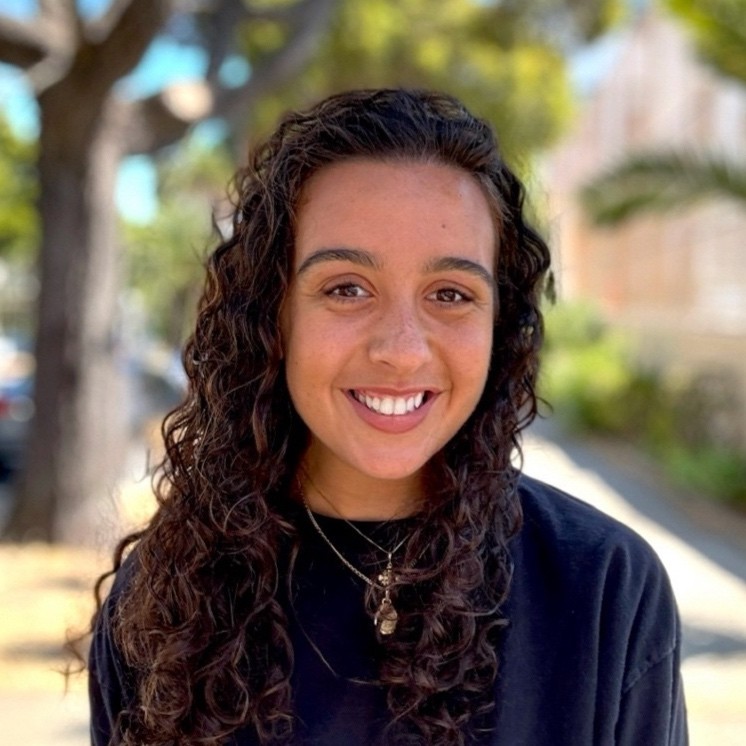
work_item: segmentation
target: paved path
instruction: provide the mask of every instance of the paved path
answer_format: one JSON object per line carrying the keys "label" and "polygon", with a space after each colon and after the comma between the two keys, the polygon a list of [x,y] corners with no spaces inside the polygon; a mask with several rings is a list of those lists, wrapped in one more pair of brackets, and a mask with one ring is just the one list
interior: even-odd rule
{"label": "paved path", "polygon": [[87,697],[79,690],[63,696],[46,693],[37,693],[1,694],[0,699],[0,743],[4,746],[89,746],[88,712]]}
{"label": "paved path", "polygon": [[[746,554],[744,525],[713,524],[712,513],[674,500],[628,453],[585,444],[565,442],[562,449],[550,441],[533,435],[525,443],[525,471],[589,502],[633,527],[653,545],[668,569],[678,599],[684,625],[684,674],[690,719],[691,746],[743,746],[746,742]],[[17,694],[0,696],[0,744],[31,746],[85,746],[87,742],[87,704],[81,685],[65,698],[53,695]]]}

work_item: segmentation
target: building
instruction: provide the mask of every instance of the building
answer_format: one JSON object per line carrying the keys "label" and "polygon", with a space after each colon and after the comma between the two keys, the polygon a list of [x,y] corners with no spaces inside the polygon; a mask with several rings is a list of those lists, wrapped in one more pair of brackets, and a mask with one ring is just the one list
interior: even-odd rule
{"label": "building", "polygon": [[734,417],[740,417],[741,439],[746,444],[746,282],[746,207],[727,200],[708,200],[670,214],[643,214],[618,227],[603,229],[591,226],[577,200],[579,188],[629,153],[671,148],[721,154],[746,165],[746,87],[719,75],[697,59],[697,51],[678,23],[652,11],[642,15],[623,37],[613,66],[587,102],[573,132],[549,155],[546,181],[560,297],[593,300],[611,324],[630,330],[639,341],[640,354],[646,363],[682,371],[689,375],[712,375],[728,383]]}

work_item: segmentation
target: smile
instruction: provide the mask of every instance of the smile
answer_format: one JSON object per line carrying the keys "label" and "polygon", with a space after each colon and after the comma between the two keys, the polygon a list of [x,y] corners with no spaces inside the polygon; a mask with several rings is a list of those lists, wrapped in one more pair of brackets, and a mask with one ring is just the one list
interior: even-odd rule
{"label": "smile", "polygon": [[405,397],[371,395],[361,391],[352,390],[350,393],[356,400],[372,411],[383,415],[392,416],[403,415],[416,411],[427,399],[427,392],[424,391]]}

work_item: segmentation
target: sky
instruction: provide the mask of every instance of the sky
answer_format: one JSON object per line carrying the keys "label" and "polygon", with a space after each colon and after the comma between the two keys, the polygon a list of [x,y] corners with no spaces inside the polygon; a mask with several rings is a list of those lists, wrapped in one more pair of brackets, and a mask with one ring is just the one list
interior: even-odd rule
{"label": "sky", "polygon": [[[138,97],[150,94],[169,83],[201,76],[208,62],[200,49],[177,44],[161,38],[155,41],[133,73],[120,81],[118,87],[124,96]],[[156,209],[156,175],[150,159],[144,155],[125,158],[119,172],[116,199],[121,214],[127,219],[138,222],[146,222],[154,216]],[[23,80],[23,74],[14,67],[0,63],[0,104],[14,130],[20,137],[36,137],[38,127],[36,104]],[[618,44],[618,34],[611,34],[586,48],[571,61],[571,75],[577,90],[582,94],[591,90],[613,61]],[[1,13],[18,18],[31,17],[36,13],[36,0],[2,0]],[[229,84],[240,84],[251,73],[245,62],[234,59],[228,61],[223,70],[225,82]],[[108,0],[77,0],[84,15],[92,15],[108,4]],[[207,123],[199,128],[197,136],[214,137],[215,129]]]}

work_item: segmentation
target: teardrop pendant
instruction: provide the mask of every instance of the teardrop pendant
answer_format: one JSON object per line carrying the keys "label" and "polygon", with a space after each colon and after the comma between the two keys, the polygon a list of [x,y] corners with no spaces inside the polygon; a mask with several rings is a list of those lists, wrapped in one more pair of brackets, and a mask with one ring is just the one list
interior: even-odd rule
{"label": "teardrop pendant", "polygon": [[395,632],[398,620],[398,614],[391,600],[388,590],[387,590],[374,617],[374,623],[379,629],[380,634],[387,636]]}

